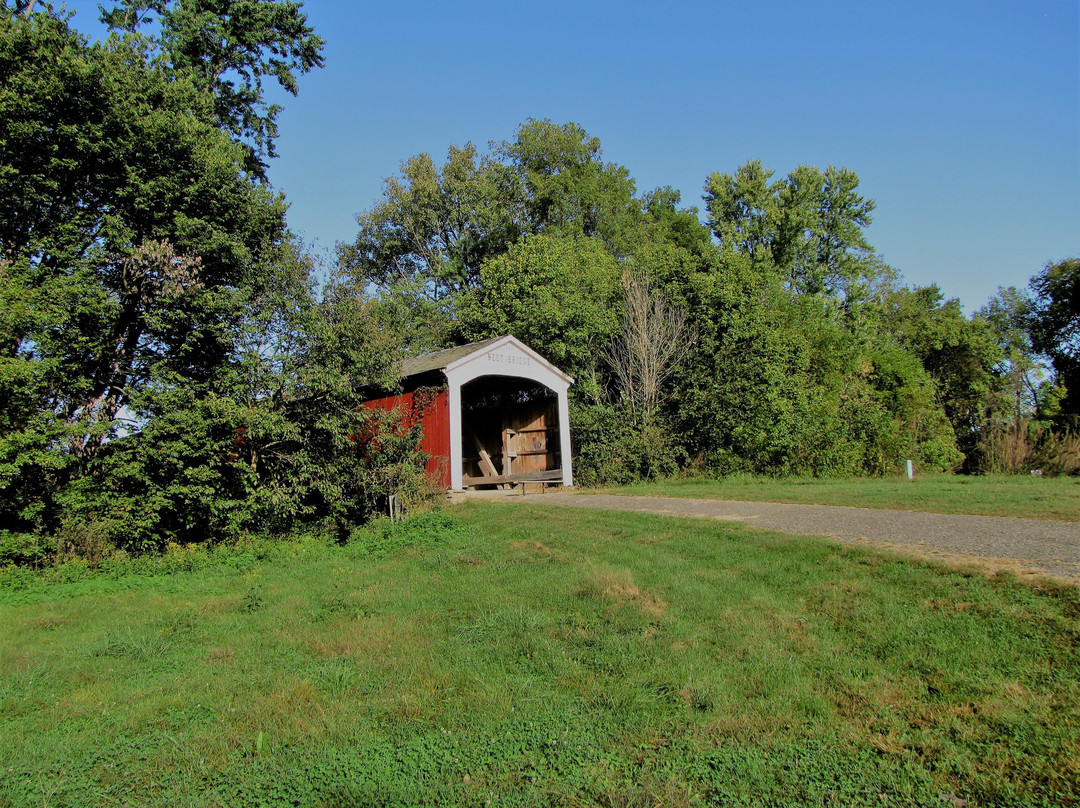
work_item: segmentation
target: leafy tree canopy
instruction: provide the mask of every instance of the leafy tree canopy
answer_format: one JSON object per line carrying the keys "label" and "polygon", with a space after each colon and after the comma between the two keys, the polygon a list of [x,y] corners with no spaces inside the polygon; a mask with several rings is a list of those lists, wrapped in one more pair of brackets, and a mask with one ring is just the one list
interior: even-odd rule
{"label": "leafy tree canopy", "polygon": [[574,417],[590,440],[623,440],[625,422],[642,428],[641,411],[619,398],[626,381],[605,357],[628,342],[624,280],[631,277],[663,306],[640,306],[642,324],[659,310],[698,339],[649,394],[649,437],[628,452],[581,446],[585,457],[611,459],[621,474],[668,467],[680,456],[729,456],[753,469],[839,473],[879,471],[911,456],[943,469],[957,465],[956,426],[964,417],[972,422],[988,377],[987,339],[935,290],[904,292],[865,238],[874,204],[859,193],[859,176],[845,168],[801,166],[779,181],[759,161],[708,179],[705,223],[668,187],[639,196],[625,167],[603,161],[600,142],[577,125],[531,120],[520,126],[516,138],[480,153],[473,145],[451,149],[442,167],[423,154],[406,161],[400,174],[387,181],[383,201],[361,218],[357,241],[339,248],[344,272],[357,287],[373,284],[392,320],[424,338],[413,341],[418,350],[510,332],[525,340],[577,377]]}
{"label": "leafy tree canopy", "polygon": [[270,77],[293,96],[298,92],[297,75],[323,65],[323,41],[308,24],[301,3],[288,0],[121,0],[118,5],[102,11],[102,21],[119,33],[151,30],[158,63],[175,74],[188,76],[212,97],[216,124],[248,148],[246,168],[263,178],[266,166],[262,159],[275,156],[274,141],[278,133],[276,117],[281,107],[265,102],[262,79]]}
{"label": "leafy tree canopy", "polygon": [[229,352],[228,324],[242,313],[236,291],[255,275],[284,237],[284,202],[243,171],[244,152],[213,124],[209,98],[187,79],[169,77],[147,64],[127,42],[91,46],[54,16],[36,12],[30,16],[5,15],[0,21],[0,80],[5,91],[0,96],[0,254],[4,260],[3,288],[15,315],[7,321],[5,359],[24,382],[21,395],[34,397],[33,411],[51,414],[57,425],[74,431],[67,440],[74,457],[101,444],[120,408],[131,404],[152,377],[206,380]]}
{"label": "leafy tree canopy", "polygon": [[461,292],[478,287],[482,264],[506,252],[520,237],[542,233],[600,239],[616,255],[626,247],[626,228],[641,218],[641,204],[634,196],[634,184],[624,167],[602,162],[599,142],[576,124],[555,125],[549,121],[529,120],[519,128],[515,141],[496,144],[483,155],[472,144],[450,148],[446,162],[439,168],[427,153],[405,161],[400,174],[387,180],[382,201],[358,219],[359,235],[353,244],[339,245],[340,262],[352,276],[372,284],[386,294],[404,290],[407,295],[441,303],[446,318],[453,319],[453,301]]}
{"label": "leafy tree canopy", "polygon": [[598,239],[581,236],[563,236],[541,234],[526,237],[511,247],[507,253],[486,263],[481,271],[482,284],[462,298],[459,313],[462,336],[469,341],[511,333],[535,348],[553,362],[588,385],[588,370],[595,368],[597,355],[616,334],[619,318],[621,291],[619,266]]}
{"label": "leafy tree canopy", "polygon": [[339,245],[340,260],[353,276],[386,291],[403,287],[415,287],[417,296],[433,302],[443,301],[476,284],[481,263],[503,252],[521,233],[506,202],[508,178],[491,156],[481,156],[471,143],[463,147],[451,147],[446,162],[440,169],[426,153],[406,160],[399,175],[386,180],[383,200],[373,210],[359,217],[360,231],[354,244]]}
{"label": "leafy tree canopy", "polygon": [[1051,359],[1058,382],[1066,390],[1066,396],[1061,403],[1062,415],[1080,418],[1080,258],[1070,258],[1054,263],[1050,263],[1031,279],[1032,298],[1031,303],[1030,331],[1034,349]]}
{"label": "leafy tree canopy", "polygon": [[713,173],[704,186],[709,224],[722,247],[749,254],[760,267],[778,270],[792,290],[798,293],[842,295],[849,299],[860,299],[883,268],[876,259],[863,231],[872,221],[873,202],[858,194],[859,178],[852,170],[830,166],[824,171],[812,166],[800,166],[783,179],[772,181],[774,172],[763,167],[760,161],[750,161],[733,174]]}

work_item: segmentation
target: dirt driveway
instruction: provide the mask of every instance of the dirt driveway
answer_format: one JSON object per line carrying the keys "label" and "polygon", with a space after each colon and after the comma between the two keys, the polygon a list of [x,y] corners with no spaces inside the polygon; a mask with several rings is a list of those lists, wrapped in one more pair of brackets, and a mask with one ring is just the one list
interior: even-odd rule
{"label": "dirt driveway", "polygon": [[999,517],[952,515],[846,507],[559,492],[506,498],[508,502],[647,512],[688,517],[739,521],[751,526],[793,534],[829,536],[846,543],[882,545],[947,561],[973,562],[997,569],[1005,568],[1024,574],[1044,572],[1080,582],[1080,523]]}

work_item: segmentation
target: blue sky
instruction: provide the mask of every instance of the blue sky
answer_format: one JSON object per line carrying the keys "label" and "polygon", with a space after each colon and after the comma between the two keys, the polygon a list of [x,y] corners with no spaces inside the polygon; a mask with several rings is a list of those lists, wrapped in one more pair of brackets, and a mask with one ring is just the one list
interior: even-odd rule
{"label": "blue sky", "polygon": [[[848,166],[860,175],[862,193],[878,202],[868,239],[909,284],[938,283],[948,297],[958,297],[970,313],[984,304],[999,286],[1024,285],[1045,263],[1080,254],[1080,4],[1073,0],[937,0],[813,2],[641,2],[637,0],[415,2],[307,0],[309,21],[326,41],[326,68],[301,78],[300,97],[281,96],[279,156],[271,165],[270,178],[291,200],[292,228],[325,251],[356,236],[355,216],[379,199],[383,181],[411,155],[427,151],[441,164],[449,145],[506,140],[527,117],[576,122],[602,140],[605,160],[626,165],[640,192],[668,184],[682,191],[683,203],[701,207],[702,184],[712,171],[731,172],[752,158],[784,175],[800,164]],[[76,27],[92,31],[93,3],[77,2]]]}

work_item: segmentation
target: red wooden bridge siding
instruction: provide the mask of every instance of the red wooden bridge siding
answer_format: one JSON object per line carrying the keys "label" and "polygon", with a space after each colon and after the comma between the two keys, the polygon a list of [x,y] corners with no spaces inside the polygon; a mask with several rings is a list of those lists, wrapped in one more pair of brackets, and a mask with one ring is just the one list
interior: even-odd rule
{"label": "red wooden bridge siding", "polygon": [[398,408],[407,413],[406,419],[409,426],[420,420],[423,433],[418,448],[430,456],[425,469],[432,484],[446,488],[451,487],[451,475],[449,466],[450,448],[450,426],[448,392],[444,387],[433,396],[428,392],[409,392],[363,402],[363,406],[388,411]]}

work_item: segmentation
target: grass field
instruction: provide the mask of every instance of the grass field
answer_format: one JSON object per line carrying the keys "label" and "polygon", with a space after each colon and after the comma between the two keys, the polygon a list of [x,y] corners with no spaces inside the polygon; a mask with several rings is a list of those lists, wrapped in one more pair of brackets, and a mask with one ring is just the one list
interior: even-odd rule
{"label": "grass field", "polygon": [[1080,477],[1033,477],[1029,475],[927,475],[910,481],[903,477],[823,479],[782,479],[748,476],[735,476],[719,480],[696,477],[679,478],[609,489],[611,493],[805,504],[819,504],[946,513],[1022,517],[1080,522]]}
{"label": "grass field", "polygon": [[310,542],[205,553],[179,550],[155,562],[54,570],[47,579],[8,569],[0,580],[0,806],[205,805],[938,806],[1064,805],[1080,801],[1080,590],[945,569],[827,542],[753,531],[738,524],[476,502],[361,534],[347,547]]}

